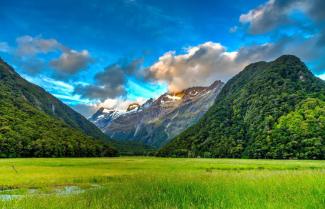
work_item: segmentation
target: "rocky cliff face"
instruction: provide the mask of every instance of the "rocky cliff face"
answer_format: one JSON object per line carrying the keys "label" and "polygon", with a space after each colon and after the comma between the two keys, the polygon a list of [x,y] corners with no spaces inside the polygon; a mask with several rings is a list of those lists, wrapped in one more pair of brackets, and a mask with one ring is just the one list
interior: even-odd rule
{"label": "rocky cliff face", "polygon": [[190,126],[197,122],[203,115],[213,104],[217,95],[218,95],[224,85],[221,81],[217,81],[208,87],[192,87],[177,93],[165,93],[155,100],[151,98],[142,105],[135,104],[131,104],[126,112],[121,112],[110,109],[101,108],[89,119],[105,133],[111,137],[118,140],[127,140],[141,142],[155,147],[159,147],[165,144],[171,139]]}

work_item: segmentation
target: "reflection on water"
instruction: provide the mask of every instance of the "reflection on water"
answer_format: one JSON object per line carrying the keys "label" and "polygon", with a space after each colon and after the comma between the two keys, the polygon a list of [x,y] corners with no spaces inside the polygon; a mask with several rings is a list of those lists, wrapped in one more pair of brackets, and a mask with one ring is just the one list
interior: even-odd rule
{"label": "reflection on water", "polygon": [[23,195],[19,195],[7,194],[0,194],[0,200],[6,200],[4,201],[12,200],[16,199],[22,196]]}
{"label": "reflection on water", "polygon": [[85,189],[78,186],[67,186],[58,188],[45,192],[40,189],[27,189],[29,190],[23,192],[22,190],[16,189],[6,190],[0,191],[0,201],[8,201],[17,199],[22,198],[27,196],[52,195],[67,195],[80,194],[90,189],[98,188],[100,186],[98,185],[94,184],[89,188]]}

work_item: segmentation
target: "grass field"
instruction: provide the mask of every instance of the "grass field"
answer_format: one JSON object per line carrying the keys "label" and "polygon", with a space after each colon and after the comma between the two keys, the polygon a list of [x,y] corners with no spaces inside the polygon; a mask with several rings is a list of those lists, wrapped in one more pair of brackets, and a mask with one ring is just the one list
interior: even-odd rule
{"label": "grass field", "polygon": [[78,208],[82,209],[129,208],[139,209],[150,208],[215,208],[248,208],[255,209],[273,208],[280,209],[284,208],[301,209],[309,208],[318,209],[325,208],[325,161],[291,161],[257,160],[209,159],[180,159],[133,157],[123,157],[119,158],[39,159],[0,159],[0,208],[9,209],[40,209],[44,208],[59,209],[67,209]]}

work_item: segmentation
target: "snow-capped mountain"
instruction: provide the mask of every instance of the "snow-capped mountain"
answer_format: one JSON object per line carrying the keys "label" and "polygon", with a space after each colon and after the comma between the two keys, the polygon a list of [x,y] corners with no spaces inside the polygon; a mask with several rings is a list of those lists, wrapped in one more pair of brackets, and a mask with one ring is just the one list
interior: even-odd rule
{"label": "snow-capped mountain", "polygon": [[131,103],[125,112],[110,109],[100,108],[89,120],[102,130],[104,133],[117,140],[128,140],[141,142],[156,147],[163,145],[178,134],[199,120],[208,109],[213,105],[214,101],[224,85],[221,81],[216,81],[208,87],[192,87],[177,93],[165,93],[155,100],[151,99],[147,100],[144,104],[140,105],[136,103]]}

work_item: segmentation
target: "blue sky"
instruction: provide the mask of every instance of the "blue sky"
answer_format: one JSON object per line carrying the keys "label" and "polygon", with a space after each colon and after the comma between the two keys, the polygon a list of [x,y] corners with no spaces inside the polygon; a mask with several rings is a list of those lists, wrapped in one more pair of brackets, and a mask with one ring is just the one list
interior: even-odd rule
{"label": "blue sky", "polygon": [[17,71],[27,79],[41,86],[80,112],[87,116],[100,106],[112,106],[123,108],[130,100],[142,102],[151,97],[156,97],[166,91],[176,91],[195,85],[208,85],[218,79],[225,81],[238,72],[248,63],[262,60],[271,60],[285,53],[295,54],[305,61],[315,74],[323,78],[325,77],[325,63],[321,60],[324,56],[325,35],[324,18],[324,3],[320,0],[268,0],[235,1],[223,0],[112,0],[108,1],[100,0],[87,1],[83,0],[24,0],[16,1],[2,0],[0,6],[0,57],[15,67]]}

